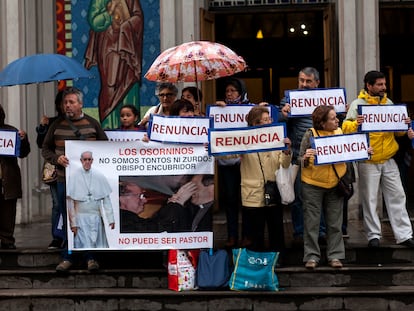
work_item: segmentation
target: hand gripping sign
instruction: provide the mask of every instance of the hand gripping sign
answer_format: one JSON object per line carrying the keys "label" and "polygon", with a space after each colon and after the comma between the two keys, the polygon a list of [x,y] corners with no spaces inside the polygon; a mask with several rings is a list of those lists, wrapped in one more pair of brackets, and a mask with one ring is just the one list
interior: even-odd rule
{"label": "hand gripping sign", "polygon": [[315,156],[315,165],[328,164],[342,162],[364,160],[369,159],[368,149],[369,147],[369,136],[365,133],[355,133],[351,134],[317,137],[313,137],[312,146],[316,151]]}

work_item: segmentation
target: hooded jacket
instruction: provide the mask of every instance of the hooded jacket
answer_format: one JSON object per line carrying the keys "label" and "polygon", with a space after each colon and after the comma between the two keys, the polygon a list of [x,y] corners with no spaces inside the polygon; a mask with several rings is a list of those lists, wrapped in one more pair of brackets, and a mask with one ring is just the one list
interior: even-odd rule
{"label": "hooded jacket", "polygon": [[[367,163],[378,164],[384,163],[395,155],[398,150],[399,146],[394,136],[401,136],[405,135],[405,132],[370,132],[369,135],[370,145],[373,149],[374,152],[369,160],[364,161]],[[365,90],[361,90],[357,98],[352,102],[342,126],[343,132],[346,133],[350,133],[357,132],[358,128],[357,122],[358,108],[359,105],[393,105],[393,102],[384,95],[384,97],[374,96],[369,95]]]}
{"label": "hooded jacket", "polygon": [[[14,199],[22,198],[21,175],[20,169],[19,167],[17,157],[5,156],[0,156],[1,176],[0,180],[3,193],[5,200]],[[28,139],[28,135],[21,141],[19,158],[23,158],[27,156],[30,152],[30,145]],[[18,130],[14,127],[5,123],[4,125],[0,125],[0,129],[14,130],[16,131]]]}

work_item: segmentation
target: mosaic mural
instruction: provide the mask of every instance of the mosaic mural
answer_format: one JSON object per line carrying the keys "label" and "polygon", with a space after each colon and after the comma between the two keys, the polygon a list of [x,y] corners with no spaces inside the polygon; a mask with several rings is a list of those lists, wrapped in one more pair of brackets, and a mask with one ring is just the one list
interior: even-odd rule
{"label": "mosaic mural", "polygon": [[[119,124],[119,109],[124,103],[133,104],[141,110],[146,110],[147,106],[155,105],[158,101],[155,95],[155,83],[145,79],[144,75],[154,60],[160,54],[160,33],[159,0],[57,0],[57,52],[75,58],[93,73],[94,79],[81,79],[73,81],[73,85],[84,92],[84,111],[99,120],[104,128],[117,128]],[[62,81],[59,88],[71,83]]]}

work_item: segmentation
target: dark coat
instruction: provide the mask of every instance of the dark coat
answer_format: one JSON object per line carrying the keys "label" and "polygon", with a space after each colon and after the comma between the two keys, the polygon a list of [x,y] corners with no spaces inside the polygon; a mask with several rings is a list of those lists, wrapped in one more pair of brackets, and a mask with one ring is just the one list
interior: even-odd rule
{"label": "dark coat", "polygon": [[[17,157],[7,156],[0,156],[0,162],[2,178],[1,177],[2,188],[5,200],[13,199],[17,199],[22,197],[21,177],[20,169],[18,164]],[[27,156],[30,152],[30,146],[27,135],[21,142],[19,158],[23,158]],[[17,130],[16,128],[10,125],[4,124],[0,129],[6,129]]]}

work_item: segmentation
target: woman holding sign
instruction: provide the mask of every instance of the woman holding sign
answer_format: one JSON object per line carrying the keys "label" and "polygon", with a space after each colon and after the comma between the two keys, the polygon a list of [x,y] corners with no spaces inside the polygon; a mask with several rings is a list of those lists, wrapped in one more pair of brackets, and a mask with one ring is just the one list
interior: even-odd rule
{"label": "woman holding sign", "polygon": [[[240,166],[241,180],[241,187],[242,205],[251,224],[252,245],[248,248],[258,251],[265,251],[264,239],[265,228],[267,223],[269,238],[269,250],[282,252],[285,246],[284,236],[283,213],[283,207],[281,203],[271,204],[266,204],[264,189],[264,184],[268,181],[275,181],[275,172],[281,165],[286,168],[290,165],[291,159],[290,142],[289,138],[285,138],[283,142],[289,146],[288,150],[278,151],[259,152],[243,154]],[[269,111],[267,107],[259,106],[254,106],[249,112],[246,117],[248,126],[258,126],[273,123],[269,115]]]}
{"label": "woman holding sign", "polygon": [[327,245],[326,249],[329,265],[334,268],[342,268],[341,260],[345,258],[345,253],[344,242],[342,236],[342,210],[343,198],[336,189],[339,181],[337,176],[342,177],[346,172],[346,164],[342,163],[319,165],[314,165],[315,157],[315,150],[311,146],[312,137],[336,135],[342,134],[342,130],[339,127],[339,121],[333,106],[318,106],[312,114],[312,118],[313,128],[309,129],[304,135],[301,144],[299,155],[302,167],[301,175],[304,217],[304,257],[305,267],[309,269],[315,269],[319,263],[320,259],[320,248],[318,242],[320,220],[322,209],[325,217],[327,233]]}

